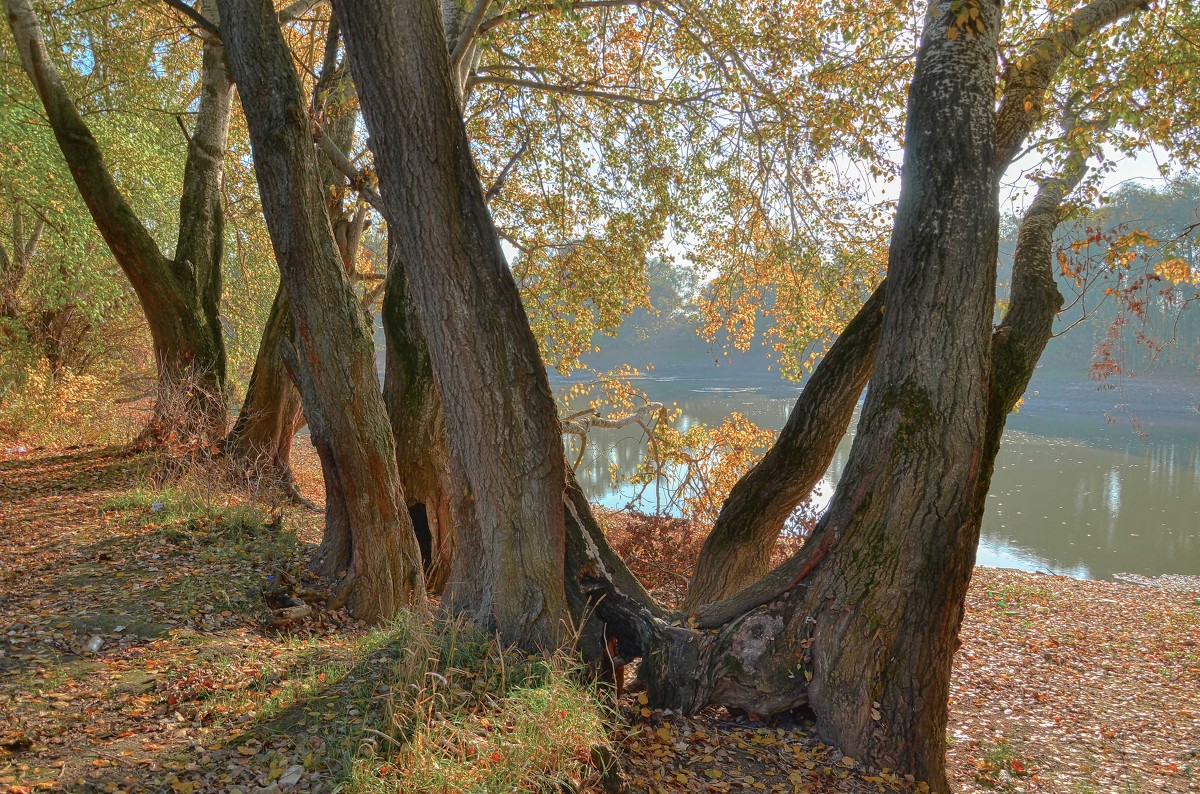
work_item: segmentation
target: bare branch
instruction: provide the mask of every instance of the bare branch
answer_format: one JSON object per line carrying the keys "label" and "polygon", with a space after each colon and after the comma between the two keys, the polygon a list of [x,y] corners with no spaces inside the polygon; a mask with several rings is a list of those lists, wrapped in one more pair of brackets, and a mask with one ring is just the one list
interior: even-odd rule
{"label": "bare branch", "polygon": [[626,102],[646,106],[654,107],[677,103],[681,100],[670,100],[659,98],[649,98],[609,91],[514,78],[494,76],[480,77],[475,84],[490,84],[511,86],[543,91],[549,93],[612,101]]}
{"label": "bare branch", "polygon": [[323,0],[295,0],[295,1],[279,11],[277,17],[278,21],[283,24],[293,21],[300,18]]}
{"label": "bare branch", "polygon": [[367,184],[366,176],[354,166],[348,157],[324,131],[320,125],[314,122],[312,126],[314,139],[319,147],[325,154],[336,169],[346,177],[351,187],[359,191],[365,201],[381,213],[381,200],[377,192]]}
{"label": "bare branch", "polygon": [[460,64],[479,32],[487,11],[491,4],[491,0],[477,0],[473,9],[456,43],[450,56],[451,73],[457,74]]}
{"label": "bare branch", "polygon": [[529,144],[529,140],[525,139],[509,159],[493,183],[485,193],[485,200],[490,203],[502,190],[511,170],[519,159],[526,151]]}
{"label": "bare branch", "polygon": [[179,11],[204,30],[219,37],[220,33],[219,27],[197,10],[182,0],[163,0],[167,5]]}
{"label": "bare branch", "polygon": [[579,12],[585,10],[604,8],[611,8],[634,5],[641,5],[645,0],[583,0],[566,6],[554,3],[544,3],[512,10],[498,15],[482,23],[479,27],[476,34],[481,35],[507,22],[518,21],[534,16],[555,11]]}
{"label": "bare branch", "polygon": [[646,429],[645,421],[649,419],[660,416],[664,409],[664,404],[657,402],[648,402],[629,415],[616,419],[601,417],[593,409],[575,414],[561,421],[563,433],[585,437],[592,428],[609,429],[619,429],[636,424]]}

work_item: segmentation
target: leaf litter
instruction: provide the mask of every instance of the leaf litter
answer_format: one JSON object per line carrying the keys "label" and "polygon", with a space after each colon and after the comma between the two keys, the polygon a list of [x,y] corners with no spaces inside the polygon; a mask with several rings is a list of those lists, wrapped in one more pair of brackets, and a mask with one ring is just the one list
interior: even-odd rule
{"label": "leaf litter", "polygon": [[[387,699],[380,665],[391,664],[387,649],[371,645],[371,633],[343,613],[317,609],[284,631],[272,628],[263,595],[286,570],[301,576],[306,544],[319,540],[320,516],[301,510],[282,511],[277,522],[252,520],[234,494],[217,511],[181,511],[157,493],[142,493],[146,463],[115,449],[85,448],[63,452],[21,450],[0,454],[0,539],[7,553],[0,571],[0,791],[284,792],[354,790],[364,771],[385,790],[408,791],[395,772],[396,752],[369,740]],[[948,763],[956,791],[1134,792],[1200,790],[1200,585],[1179,577],[1151,587],[979,568],[972,584],[951,691]],[[874,770],[820,742],[804,719],[758,722],[716,708],[692,717],[650,709],[642,692],[630,691],[616,704],[607,733],[629,790],[652,792],[726,791],[849,792],[920,790],[921,784],[889,770]],[[677,552],[699,542],[682,522],[632,516],[608,521],[618,551],[633,552],[638,574],[664,600],[679,600],[692,560]],[[582,754],[565,790],[595,790],[605,785],[595,755]],[[475,727],[495,733],[487,692],[458,697]],[[308,451],[298,451],[297,480],[306,493],[320,493],[319,469]]]}

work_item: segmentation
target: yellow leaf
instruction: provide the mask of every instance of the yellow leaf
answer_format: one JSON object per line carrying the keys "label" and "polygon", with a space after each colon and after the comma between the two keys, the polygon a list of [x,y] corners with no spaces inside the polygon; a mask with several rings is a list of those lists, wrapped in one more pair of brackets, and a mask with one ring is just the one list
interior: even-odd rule
{"label": "yellow leaf", "polygon": [[648,705],[648,695],[644,692],[638,694],[637,698],[637,702],[641,705]]}
{"label": "yellow leaf", "polygon": [[957,39],[959,35],[958,27],[951,26],[947,31],[947,38],[952,41]]}

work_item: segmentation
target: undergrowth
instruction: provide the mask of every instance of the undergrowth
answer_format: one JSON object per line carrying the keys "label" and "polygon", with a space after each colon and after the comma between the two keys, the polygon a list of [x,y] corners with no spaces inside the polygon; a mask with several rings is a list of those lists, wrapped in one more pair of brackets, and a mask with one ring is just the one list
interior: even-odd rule
{"label": "undergrowth", "polygon": [[477,792],[556,791],[576,785],[589,775],[593,750],[606,743],[606,709],[600,696],[585,680],[577,660],[565,652],[545,659],[502,648],[496,641],[458,622],[443,622],[432,627],[405,616],[383,631],[382,653],[391,655],[384,677],[386,691],[375,696],[378,707],[359,737],[345,768],[347,790],[366,792]]}

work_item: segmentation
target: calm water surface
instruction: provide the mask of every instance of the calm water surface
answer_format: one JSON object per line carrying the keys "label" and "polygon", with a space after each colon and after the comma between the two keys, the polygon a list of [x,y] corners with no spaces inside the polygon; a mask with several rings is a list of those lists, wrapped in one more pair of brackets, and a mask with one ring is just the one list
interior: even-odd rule
{"label": "calm water surface", "polygon": [[[979,564],[1058,573],[1101,580],[1119,572],[1153,575],[1169,573],[1200,574],[1200,379],[1127,380],[1114,390],[1098,390],[1091,382],[1041,376],[1035,379],[1018,414],[1011,417],[997,461],[978,557]],[[715,424],[731,410],[739,411],[763,426],[778,429],[786,420],[798,388],[786,385],[751,386],[678,378],[640,381],[652,399],[679,406],[684,430],[692,422]],[[630,474],[644,452],[644,441],[635,429],[594,434],[576,474],[590,498],[610,507],[626,507],[635,490],[611,486],[610,466]],[[844,439],[821,486],[820,499],[827,501],[845,464],[853,434]],[[638,509],[655,511],[654,488],[649,488]]]}

